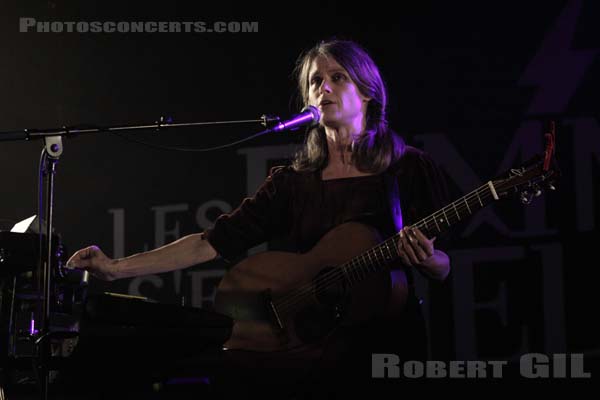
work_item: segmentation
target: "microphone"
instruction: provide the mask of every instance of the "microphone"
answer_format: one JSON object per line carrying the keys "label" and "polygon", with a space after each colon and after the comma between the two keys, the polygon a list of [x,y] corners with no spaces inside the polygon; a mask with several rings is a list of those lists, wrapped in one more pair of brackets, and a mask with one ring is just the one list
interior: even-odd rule
{"label": "microphone", "polygon": [[281,122],[268,130],[270,132],[281,132],[285,130],[293,130],[305,125],[314,125],[318,123],[320,119],[320,112],[316,107],[312,106],[307,106],[297,115],[286,121]]}

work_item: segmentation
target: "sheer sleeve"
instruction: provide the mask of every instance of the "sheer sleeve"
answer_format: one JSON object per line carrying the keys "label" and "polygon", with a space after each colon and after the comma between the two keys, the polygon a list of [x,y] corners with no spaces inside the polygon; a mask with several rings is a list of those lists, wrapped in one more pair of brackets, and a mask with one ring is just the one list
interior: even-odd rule
{"label": "sheer sleeve", "polygon": [[225,259],[230,260],[239,256],[252,247],[269,240],[275,235],[283,233],[288,229],[292,170],[288,167],[279,166],[272,168],[267,178],[252,197],[245,198],[239,206],[230,213],[219,216],[215,222],[214,226],[204,231],[204,236],[220,255]]}

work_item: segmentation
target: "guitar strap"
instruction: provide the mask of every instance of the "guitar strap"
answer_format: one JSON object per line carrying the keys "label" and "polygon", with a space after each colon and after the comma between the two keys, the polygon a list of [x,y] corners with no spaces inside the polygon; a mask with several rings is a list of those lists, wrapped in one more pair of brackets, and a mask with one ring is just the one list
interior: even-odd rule
{"label": "guitar strap", "polygon": [[396,233],[400,231],[403,227],[403,222],[401,206],[400,202],[400,198],[399,189],[394,167],[390,166],[385,172],[384,177],[390,210]]}
{"label": "guitar strap", "polygon": [[[395,165],[390,165],[384,174],[384,178],[388,200],[388,205],[395,230],[394,234],[398,232],[403,228],[403,221],[399,188],[397,178],[397,176],[399,169],[396,163]],[[407,268],[405,270],[409,287],[409,290],[413,291],[414,285],[414,281],[411,269]]]}

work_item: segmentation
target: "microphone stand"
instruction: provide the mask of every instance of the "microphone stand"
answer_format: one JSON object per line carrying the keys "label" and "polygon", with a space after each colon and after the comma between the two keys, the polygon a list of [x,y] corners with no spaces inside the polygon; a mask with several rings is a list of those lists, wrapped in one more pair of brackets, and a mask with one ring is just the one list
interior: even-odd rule
{"label": "microphone stand", "polygon": [[[36,365],[42,399],[46,400],[48,395],[49,373],[49,362],[51,358],[51,348],[49,340],[51,336],[50,321],[51,315],[50,308],[52,265],[53,256],[52,251],[53,210],[54,208],[54,185],[56,169],[57,164],[63,149],[61,136],[44,136],[46,159],[46,173],[47,177],[46,188],[46,208],[45,213],[47,217],[46,226],[46,249],[45,260],[43,260],[44,254],[40,251],[40,261],[42,276],[41,282],[42,288],[42,306],[39,336],[35,341],[37,348],[38,363]],[[39,282],[37,288],[39,291]]]}
{"label": "microphone stand", "polygon": [[[266,127],[269,123],[279,122],[279,117],[264,115],[258,120],[247,120],[204,122],[178,123],[174,124],[162,117],[155,124],[86,128],[82,129],[65,127],[46,129],[28,129],[12,131],[0,132],[0,142],[21,140],[44,139],[47,163],[46,200],[46,252],[40,251],[38,264],[36,290],[41,290],[41,296],[35,297],[42,301],[39,325],[41,329],[37,333],[32,326],[29,334],[33,337],[38,336],[35,340],[37,361],[36,368],[40,393],[42,400],[48,400],[49,378],[51,355],[50,339],[52,334],[50,324],[51,312],[52,276],[53,260],[52,241],[54,198],[54,185],[56,170],[56,166],[63,151],[62,136],[66,137],[89,133],[112,132],[124,133],[143,130],[154,129],[158,131],[165,128],[173,128],[258,123]],[[271,132],[268,128],[264,133]]]}
{"label": "microphone stand", "polygon": [[0,142],[4,141],[29,140],[54,136],[67,137],[90,133],[110,132],[117,133],[124,133],[142,130],[154,129],[158,131],[167,128],[177,128],[201,126],[231,125],[236,124],[259,123],[266,127],[267,125],[275,122],[279,122],[280,118],[276,116],[264,115],[259,119],[252,120],[217,121],[209,122],[171,123],[168,117],[166,122],[164,116],[153,124],[104,127],[76,128],[64,126],[60,128],[40,129],[28,129],[0,132]]}

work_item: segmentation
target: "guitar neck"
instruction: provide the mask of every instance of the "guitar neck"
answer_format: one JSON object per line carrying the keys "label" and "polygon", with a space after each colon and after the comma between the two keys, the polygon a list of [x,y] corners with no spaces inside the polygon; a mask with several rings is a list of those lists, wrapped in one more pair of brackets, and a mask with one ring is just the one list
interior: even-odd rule
{"label": "guitar neck", "polygon": [[[491,180],[474,191],[462,197],[414,224],[411,227],[419,228],[425,236],[431,238],[445,231],[457,223],[469,217],[476,212],[499,199]],[[399,239],[399,232],[390,239]]]}
{"label": "guitar neck", "polygon": [[[427,237],[431,238],[445,231],[457,223],[469,217],[476,212],[499,199],[493,184],[490,180],[485,184],[414,224],[410,227],[418,228]],[[396,234],[351,260],[342,266],[346,280],[351,285],[362,281],[373,273],[385,268],[399,258],[397,244],[400,239],[400,231]]]}

